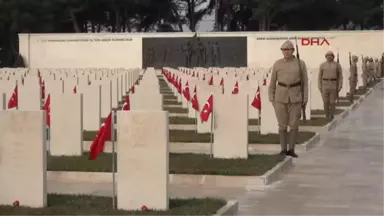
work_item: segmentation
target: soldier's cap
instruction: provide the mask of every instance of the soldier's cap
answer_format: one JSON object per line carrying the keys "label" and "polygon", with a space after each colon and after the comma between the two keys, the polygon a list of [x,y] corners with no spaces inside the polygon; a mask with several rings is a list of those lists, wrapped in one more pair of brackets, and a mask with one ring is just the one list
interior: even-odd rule
{"label": "soldier's cap", "polygon": [[365,58],[364,56],[364,60],[368,60],[370,58],[366,56]]}
{"label": "soldier's cap", "polygon": [[378,58],[375,58],[375,61],[378,61]]}
{"label": "soldier's cap", "polygon": [[325,57],[329,56],[332,55],[330,56],[335,56],[333,52],[332,51],[328,51],[325,55]]}
{"label": "soldier's cap", "polygon": [[286,41],[282,44],[281,49],[294,49],[294,46],[292,42],[288,40]]}
{"label": "soldier's cap", "polygon": [[368,59],[371,61],[373,61],[373,58],[371,57]]}
{"label": "soldier's cap", "polygon": [[351,58],[353,59],[351,60],[354,60],[358,59],[358,56],[354,55],[353,54]]}

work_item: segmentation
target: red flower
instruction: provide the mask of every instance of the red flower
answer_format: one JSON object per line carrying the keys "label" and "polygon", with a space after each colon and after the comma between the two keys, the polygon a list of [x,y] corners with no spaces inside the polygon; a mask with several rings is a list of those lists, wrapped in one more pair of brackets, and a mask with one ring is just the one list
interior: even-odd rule
{"label": "red flower", "polygon": [[18,200],[17,200],[13,202],[13,206],[19,206],[19,204],[20,204]]}
{"label": "red flower", "polygon": [[142,204],[141,211],[148,211],[148,210],[147,206],[143,205]]}

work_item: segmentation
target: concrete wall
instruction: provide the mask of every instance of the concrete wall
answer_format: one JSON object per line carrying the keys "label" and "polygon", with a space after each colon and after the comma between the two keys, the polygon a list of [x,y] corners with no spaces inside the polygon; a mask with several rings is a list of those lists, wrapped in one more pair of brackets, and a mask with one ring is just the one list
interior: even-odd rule
{"label": "concrete wall", "polygon": [[[142,67],[142,38],[153,37],[192,37],[195,33],[119,33],[97,34],[88,33],[90,34],[19,34],[20,44],[20,53],[25,58],[27,66],[31,68],[76,68],[99,67],[111,67],[138,68]],[[210,32],[197,34],[202,37],[224,37],[247,36],[247,56],[248,67],[264,67],[269,68],[277,58],[282,57],[279,48],[284,39],[299,37],[298,42],[301,58],[306,61],[308,67],[315,68],[324,60],[324,54],[329,50],[336,52],[339,50],[341,64],[346,67],[348,66],[348,51],[359,56],[363,55],[380,57],[383,50],[383,31],[335,31],[313,32],[226,32],[214,33]]]}

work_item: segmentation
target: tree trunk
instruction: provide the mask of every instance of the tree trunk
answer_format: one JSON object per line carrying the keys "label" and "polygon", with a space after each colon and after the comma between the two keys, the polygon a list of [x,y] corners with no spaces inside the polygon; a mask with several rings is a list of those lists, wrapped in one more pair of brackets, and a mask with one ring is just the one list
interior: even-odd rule
{"label": "tree trunk", "polygon": [[85,5],[80,6],[82,7],[76,8],[69,8],[69,12],[71,19],[72,20],[74,29],[76,33],[81,33],[81,28],[77,20],[76,15],[77,13],[81,12],[85,9]]}
{"label": "tree trunk", "polygon": [[81,33],[81,30],[79,25],[76,19],[76,17],[75,13],[71,10],[69,11],[70,15],[73,25],[73,27],[76,33]]}
{"label": "tree trunk", "polygon": [[113,7],[115,15],[115,31],[117,32],[121,32],[121,16],[119,8],[116,4],[114,0],[113,2]]}

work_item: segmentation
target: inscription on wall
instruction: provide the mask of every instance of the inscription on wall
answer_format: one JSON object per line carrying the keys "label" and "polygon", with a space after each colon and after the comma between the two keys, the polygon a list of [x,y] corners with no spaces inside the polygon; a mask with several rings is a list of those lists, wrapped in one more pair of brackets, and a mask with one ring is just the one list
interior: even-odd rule
{"label": "inscription on wall", "polygon": [[150,67],[160,68],[163,67],[247,67],[247,37],[199,37],[181,38],[173,37],[171,38],[143,38],[143,61],[143,68]]}
{"label": "inscription on wall", "polygon": [[132,41],[132,38],[101,38],[103,39],[97,38],[93,39],[89,38],[75,38],[71,39],[39,39],[38,42],[46,43],[51,42],[119,42],[128,41]]}

